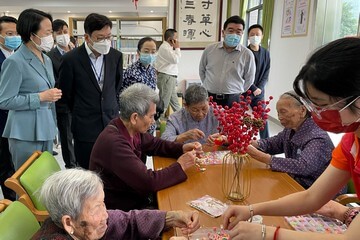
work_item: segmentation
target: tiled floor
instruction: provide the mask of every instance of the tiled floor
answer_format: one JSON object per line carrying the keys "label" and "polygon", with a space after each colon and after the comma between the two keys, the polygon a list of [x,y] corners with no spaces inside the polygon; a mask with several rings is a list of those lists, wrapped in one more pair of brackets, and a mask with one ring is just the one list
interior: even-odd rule
{"label": "tiled floor", "polygon": [[[283,128],[277,121],[273,120],[271,121],[270,119],[269,124],[270,136],[274,135],[281,131]],[[61,146],[60,145],[58,146],[54,146],[54,150],[59,153],[57,154],[59,155],[55,156],[55,157],[59,163],[60,167],[63,169],[65,169],[65,165],[62,158],[61,150]],[[330,136],[333,141],[335,146],[338,144],[341,138],[342,134],[334,134],[330,133]],[[152,157],[148,157],[147,162],[148,169],[149,168],[153,168],[153,166]],[[1,189],[0,190],[0,199],[3,199],[3,197]]]}

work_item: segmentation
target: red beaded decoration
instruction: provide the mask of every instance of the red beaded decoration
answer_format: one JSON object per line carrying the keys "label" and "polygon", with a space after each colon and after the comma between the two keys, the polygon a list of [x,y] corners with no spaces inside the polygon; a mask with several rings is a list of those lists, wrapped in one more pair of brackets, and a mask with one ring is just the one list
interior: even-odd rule
{"label": "red beaded decoration", "polygon": [[[274,97],[270,96],[268,101],[259,101],[257,105],[249,113],[251,100],[250,96],[251,92],[249,89],[247,92],[247,97],[240,95],[240,102],[233,102],[231,109],[227,106],[224,107],[212,101],[212,97],[210,97],[210,104],[213,108],[214,114],[219,121],[219,125],[218,129],[220,134],[226,136],[229,145],[228,149],[235,153],[245,154],[248,146],[252,140],[256,140],[256,136],[260,130],[263,130],[270,110],[267,106]],[[216,145],[222,145],[225,140],[222,138],[214,140]]]}

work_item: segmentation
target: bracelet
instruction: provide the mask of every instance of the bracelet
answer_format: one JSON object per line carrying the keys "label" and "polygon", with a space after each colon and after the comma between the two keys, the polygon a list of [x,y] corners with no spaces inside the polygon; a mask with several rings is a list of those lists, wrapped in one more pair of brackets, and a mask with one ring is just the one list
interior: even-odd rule
{"label": "bracelet", "polygon": [[354,218],[358,215],[360,211],[359,208],[350,208],[345,212],[344,217],[343,223],[347,225],[348,226],[350,225]]}
{"label": "bracelet", "polygon": [[277,226],[275,231],[274,234],[273,240],[277,240],[278,235],[280,227],[281,226]]}
{"label": "bracelet", "polygon": [[249,205],[250,217],[249,222],[252,222],[254,214],[254,211],[252,205]]}
{"label": "bracelet", "polygon": [[265,240],[266,236],[266,225],[262,224],[261,229],[262,236],[262,240]]}

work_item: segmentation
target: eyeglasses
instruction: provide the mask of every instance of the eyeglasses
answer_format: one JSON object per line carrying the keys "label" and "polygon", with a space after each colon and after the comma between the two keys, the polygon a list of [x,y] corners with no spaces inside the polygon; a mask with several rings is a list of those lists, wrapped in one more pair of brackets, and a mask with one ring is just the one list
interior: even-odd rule
{"label": "eyeglasses", "polygon": [[108,40],[112,41],[113,40],[113,36],[108,36],[106,37],[95,37],[95,42],[105,42],[103,41]]}
{"label": "eyeglasses", "polygon": [[[350,96],[342,99],[332,104],[322,107],[318,106],[309,100],[301,97],[300,98],[301,103],[303,104],[308,111],[314,113],[315,115],[318,119],[322,119],[321,114],[322,112],[336,108],[340,108],[337,106],[342,103],[346,103],[346,101],[352,98],[354,98],[354,96]],[[357,97],[343,107],[338,110],[340,112],[342,111],[354,103],[360,96],[357,96]]]}

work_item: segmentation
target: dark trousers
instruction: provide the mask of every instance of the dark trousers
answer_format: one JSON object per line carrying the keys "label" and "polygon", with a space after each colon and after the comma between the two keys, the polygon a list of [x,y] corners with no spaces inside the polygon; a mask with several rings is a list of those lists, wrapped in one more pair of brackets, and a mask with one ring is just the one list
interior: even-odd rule
{"label": "dark trousers", "polygon": [[57,112],[57,124],[59,132],[61,145],[62,154],[66,169],[67,168],[73,168],[77,166],[74,150],[73,141],[73,136],[71,130],[71,113],[67,113]]}
{"label": "dark trousers", "polygon": [[[251,98],[252,100],[250,104],[251,108],[252,108],[258,105],[258,102],[264,100],[264,95],[262,92],[262,94],[255,96],[252,94],[251,93]],[[265,139],[269,137],[269,131],[268,122],[266,121],[263,131],[262,129],[259,134],[261,139]],[[246,94],[242,94],[245,96],[246,98]]]}
{"label": "dark trousers", "polygon": [[74,150],[76,159],[79,166],[85,169],[89,169],[89,165],[90,157],[93,146],[96,143],[94,142],[85,142],[74,139]]}
{"label": "dark trousers", "polygon": [[233,102],[239,102],[240,100],[240,93],[238,94],[215,94],[208,92],[209,96],[211,96],[213,97],[213,101],[220,105],[224,107],[226,106],[231,107]]}
{"label": "dark trousers", "polygon": [[4,183],[7,178],[11,177],[14,173],[14,167],[13,163],[11,159],[11,155],[9,151],[9,147],[8,140],[9,139],[1,137],[0,142],[0,183],[3,194],[5,199],[10,199],[8,200],[15,201],[16,199],[16,194],[10,189],[6,187]]}

